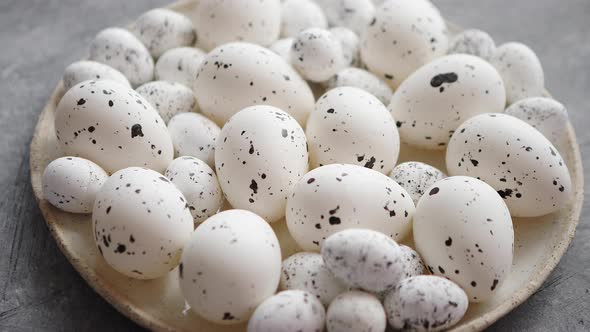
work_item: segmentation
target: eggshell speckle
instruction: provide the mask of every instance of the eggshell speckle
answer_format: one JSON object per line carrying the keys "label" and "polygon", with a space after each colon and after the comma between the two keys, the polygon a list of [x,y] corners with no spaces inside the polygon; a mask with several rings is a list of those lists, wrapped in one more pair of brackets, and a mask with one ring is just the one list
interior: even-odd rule
{"label": "eggshell speckle", "polygon": [[347,65],[350,66],[356,66],[360,65],[360,39],[358,35],[353,31],[347,28],[343,27],[335,27],[328,30],[336,39],[340,41],[344,58]]}
{"label": "eggshell speckle", "polygon": [[137,88],[136,91],[141,95],[155,108],[166,123],[176,114],[186,112],[192,112],[197,106],[195,97],[191,89],[181,84],[172,82],[162,81],[154,81],[145,84]]}
{"label": "eggshell speckle", "polygon": [[400,250],[401,252],[402,258],[405,262],[405,273],[404,278],[408,278],[413,277],[419,275],[425,274],[425,268],[421,258],[417,252],[413,249],[405,245],[399,245]]}
{"label": "eggshell speckle", "polygon": [[311,28],[303,31],[296,35],[293,42],[290,55],[291,63],[304,78],[313,82],[321,82],[325,81],[342,69],[349,65],[344,56],[341,41],[333,34],[327,30],[316,28]]}
{"label": "eggshell speckle", "polygon": [[131,87],[130,83],[125,76],[119,71],[107,65],[93,61],[79,61],[71,64],[64,70],[63,80],[64,90],[66,91],[77,84],[87,80],[93,80],[106,79],[116,81],[124,86]]}
{"label": "eggshell speckle", "polygon": [[192,156],[204,161],[211,167],[215,168],[215,148],[216,142],[221,130],[215,123],[199,113],[179,113],[172,118],[168,124],[168,128],[174,147],[176,156]]}
{"label": "eggshell speckle", "polygon": [[178,48],[170,49],[161,55],[155,66],[155,76],[156,80],[161,80],[180,83],[190,88],[193,87],[200,65],[206,54],[201,50],[197,48],[187,47],[180,47]]}
{"label": "eggshell speckle", "polygon": [[375,11],[375,8],[371,0],[315,0],[323,9],[326,15],[330,26],[342,26],[350,29],[354,31],[358,34],[362,34],[366,28],[373,16]]}
{"label": "eggshell speckle", "polygon": [[181,14],[168,9],[160,8],[155,8],[141,15],[133,25],[131,31],[147,48],[153,57],[157,58],[166,51],[173,48],[192,45],[195,41],[196,37],[195,31],[191,20],[187,17]]}
{"label": "eggshell speckle", "polygon": [[281,37],[293,37],[303,30],[310,28],[316,28],[327,29],[327,20],[321,8],[312,0],[283,0],[281,6]]}
{"label": "eggshell speckle", "polygon": [[327,328],[328,332],[384,332],[386,328],[386,315],[383,307],[378,298],[371,294],[358,291],[350,291],[339,295],[332,301],[328,309],[326,317]]}
{"label": "eggshell speckle", "polygon": [[476,29],[470,29],[461,32],[452,38],[449,45],[448,54],[454,54],[458,53],[463,54],[468,54],[480,57],[487,60],[490,59],[496,50],[495,42],[489,34],[483,31]]}
{"label": "eggshell speckle", "polygon": [[426,189],[436,182],[447,176],[444,173],[436,168],[427,164],[420,162],[406,162],[396,166],[389,175],[395,181],[410,194],[410,195],[416,205]]}
{"label": "eggshell speckle", "polygon": [[358,68],[350,67],[341,70],[328,81],[328,90],[344,86],[355,87],[364,90],[379,99],[383,104],[388,105],[391,100],[392,94],[393,94],[391,88],[382,80],[373,74],[365,70]]}

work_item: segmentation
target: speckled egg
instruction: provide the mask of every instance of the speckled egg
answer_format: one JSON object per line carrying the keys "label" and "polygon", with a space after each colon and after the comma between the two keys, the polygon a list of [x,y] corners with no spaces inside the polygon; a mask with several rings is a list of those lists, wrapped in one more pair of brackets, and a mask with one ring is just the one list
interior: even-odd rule
{"label": "speckled egg", "polygon": [[325,323],[325,310],[322,304],[310,293],[299,290],[288,290],[279,293],[269,298],[259,305],[249,321],[247,328],[247,332],[290,332],[294,331],[303,332],[316,332],[323,331]]}
{"label": "speckled egg", "polygon": [[133,278],[142,279],[152,279],[162,277],[177,266],[183,250],[193,230],[193,220],[184,197],[174,184],[157,172],[145,168],[129,167],[114,173],[105,183],[96,196],[92,214],[94,241],[100,253],[109,265],[119,272]]}
{"label": "speckled egg", "polygon": [[234,114],[243,108],[257,104],[264,104],[278,107],[293,116],[301,125],[305,124],[308,115],[313,108],[314,98],[312,91],[305,81],[280,56],[269,50],[253,44],[245,43],[230,43],[219,47],[209,53],[205,59],[201,67],[193,89],[203,113],[221,126]]}
{"label": "speckled egg", "polygon": [[360,39],[356,33],[350,29],[343,27],[335,27],[328,30],[330,31],[335,38],[339,40],[341,44],[344,57],[347,65],[350,66],[360,66]]}
{"label": "speckled egg", "polygon": [[404,238],[409,232],[411,228],[411,222],[415,207],[410,195],[392,179],[376,171],[356,165],[332,164],[314,169],[301,178],[292,191],[287,203],[286,218],[288,228],[290,233],[301,248],[307,251],[319,251],[321,243],[330,235],[342,230],[352,228],[363,228],[372,229],[383,233],[398,241]]}
{"label": "speckled egg", "polygon": [[399,244],[399,247],[401,252],[402,258],[405,263],[405,267],[404,272],[405,270],[404,278],[408,278],[413,277],[419,275],[425,274],[425,268],[422,260],[419,254],[415,250],[408,246]]}
{"label": "speckled egg", "polygon": [[420,162],[406,162],[396,166],[389,175],[395,181],[410,194],[410,195],[416,205],[426,189],[436,182],[447,176],[444,173],[438,169],[430,165]]}
{"label": "speckled egg", "polygon": [[196,39],[196,34],[191,20],[187,17],[181,14],[168,9],[161,8],[157,8],[148,11],[140,16],[132,26],[131,31],[147,48],[153,57],[157,58],[169,49],[193,45]]}
{"label": "speckled egg", "polygon": [[179,83],[164,81],[154,81],[145,84],[137,88],[136,91],[148,101],[158,112],[163,120],[168,123],[173,116],[179,113],[191,112],[197,108],[196,100],[191,89]]}
{"label": "speckled egg", "polygon": [[195,223],[200,223],[209,217],[217,213],[221,207],[223,200],[223,195],[217,177],[212,169],[205,162],[193,157],[187,156],[183,156],[176,159],[169,165],[164,174],[181,191],[185,198]]}
{"label": "speckled egg", "polygon": [[261,0],[257,1],[227,0],[222,1],[214,0],[199,0],[194,12],[195,16],[193,20],[199,36],[198,44],[206,50],[210,50],[222,44],[235,41],[242,41],[268,46],[278,39],[281,27],[281,0]]}
{"label": "speckled egg", "polygon": [[489,34],[483,31],[476,29],[468,29],[470,30],[465,30],[453,37],[450,42],[447,54],[468,54],[480,57],[487,60],[490,59],[496,50],[495,42]]}
{"label": "speckled egg", "polygon": [[542,96],[544,92],[544,74],[542,66],[536,54],[530,48],[525,45],[520,43],[512,42],[499,46],[493,56],[489,60],[492,65],[494,65],[501,75],[506,89],[507,103],[511,104],[524,98]]}
{"label": "speckled egg", "polygon": [[491,185],[505,201],[513,217],[535,217],[554,212],[562,208],[568,203],[571,196],[572,186],[568,168],[556,148],[538,131],[520,119],[504,114],[482,114],[468,120],[459,127],[449,143],[446,156],[446,165],[450,175],[464,175],[476,177]]}
{"label": "speckled egg", "polygon": [[130,32],[124,29],[118,28],[107,28],[98,33],[90,45],[89,55],[89,59],[98,62],[106,64],[118,70],[125,75],[131,84],[135,87],[152,80],[154,76],[154,62],[152,57],[144,45]]}
{"label": "speckled egg", "polygon": [[553,99],[540,97],[533,97],[520,100],[506,109],[505,113],[518,118],[526,122],[539,131],[560,151],[564,152],[565,150],[568,138],[568,113],[564,105]]}
{"label": "speckled egg", "polygon": [[202,223],[193,233],[183,253],[179,270],[179,278],[181,291],[192,310],[207,320],[221,324],[237,324],[247,321],[258,305],[275,293],[279,283],[281,267],[281,253],[278,240],[272,229],[266,221],[252,212],[241,210],[227,210],[211,217]]}
{"label": "speckled egg", "polygon": [[307,123],[306,134],[309,144],[309,152],[312,168],[333,163],[343,163],[359,165],[387,174],[392,170],[396,163],[400,146],[396,123],[387,109],[378,99],[366,91],[352,87],[338,87],[327,92],[319,98],[313,111],[310,115]]}
{"label": "speckled egg", "polygon": [[322,9],[318,6],[316,2],[312,0],[283,0],[281,6],[281,35],[283,38],[296,36],[300,32],[309,28],[317,28],[326,29],[328,25],[326,17]]}
{"label": "speckled egg", "polygon": [[465,292],[453,282],[437,276],[417,276],[402,281],[390,291],[385,300],[384,305],[390,325],[395,329],[401,329],[415,331],[438,331],[445,330],[459,322],[464,315],[468,307],[468,301]]}
{"label": "speckled egg", "polygon": [[363,61],[371,71],[387,81],[389,85],[395,88],[413,72],[420,67],[436,58],[445,54],[448,44],[447,30],[446,25],[438,10],[428,0],[389,0],[376,9],[375,14],[361,38],[361,56]]}
{"label": "speckled egg", "polygon": [[269,222],[274,222],[284,217],[287,197],[297,182],[308,170],[308,159],[307,144],[304,132],[295,119],[288,114],[275,107],[262,105],[245,108],[230,119],[222,129],[218,139],[215,151],[215,163],[218,176],[224,193],[227,199],[234,208],[250,210],[258,214]]}
{"label": "speckled egg", "polygon": [[64,211],[74,213],[91,213],[96,195],[108,177],[107,173],[99,166],[91,161],[82,158],[72,157],[63,157],[55,160],[48,164],[43,173],[42,182],[43,196],[50,204]]}
{"label": "speckled egg", "polygon": [[321,247],[321,254],[328,269],[338,278],[350,287],[357,288],[373,292],[382,292],[392,287],[404,277],[405,262],[402,258],[398,244],[388,236],[379,232],[367,229],[347,229],[333,234],[326,238]]}
{"label": "speckled egg", "polygon": [[402,142],[424,149],[444,149],[454,131],[460,124],[474,115],[490,112],[503,112],[506,102],[505,88],[498,72],[487,62],[478,57],[461,54],[455,54],[440,58],[420,68],[404,81],[394,93],[389,108],[396,120]]}
{"label": "speckled egg", "polygon": [[204,161],[211,167],[215,168],[215,148],[216,142],[221,130],[215,123],[199,113],[179,113],[172,118],[168,124],[168,128],[174,147],[176,157],[185,156],[192,156]]}
{"label": "speckled egg", "polygon": [[285,60],[285,62],[290,63],[290,54],[292,45],[294,38],[282,38],[284,39],[280,39],[274,43],[268,48]]}
{"label": "speckled egg", "polygon": [[303,31],[296,35],[293,42],[290,55],[291,63],[304,78],[313,82],[321,82],[325,81],[342,69],[349,65],[345,59],[341,42],[334,34],[327,30],[316,28],[311,28]]}
{"label": "speckled egg", "polygon": [[346,285],[336,278],[328,269],[321,255],[317,253],[307,252],[299,252],[284,260],[282,264],[282,270],[280,284],[280,288],[284,290],[297,289],[306,291],[317,297],[324,306],[328,306],[335,297],[347,290]]}
{"label": "speckled egg", "polygon": [[90,160],[98,164],[110,173],[129,166],[142,166],[163,172],[173,158],[173,146],[164,122],[158,114],[146,100],[134,91],[113,81],[103,80],[101,81],[85,81],[75,86],[64,95],[56,108],[55,123],[56,135],[63,152],[68,155],[79,156]]}
{"label": "speckled egg", "polygon": [[359,291],[350,291],[339,295],[331,302],[327,312],[326,318],[327,328],[328,332],[384,332],[387,324],[385,311],[381,303],[378,298],[371,294]]}
{"label": "speckled egg", "polygon": [[106,79],[115,81],[127,87],[132,87],[125,76],[119,71],[107,65],[93,61],[78,61],[69,65],[64,71],[63,80],[64,91],[68,91],[72,87],[77,84],[87,80],[93,80]]}
{"label": "speckled egg", "polygon": [[375,8],[371,0],[316,0],[316,1],[324,11],[327,17],[330,26],[341,26],[346,27],[354,31],[358,34],[362,34],[373,17],[375,13]]}
{"label": "speckled egg", "polygon": [[180,47],[178,48],[170,49],[161,55],[155,66],[155,76],[156,80],[161,80],[180,83],[190,88],[192,88],[201,63],[205,57],[206,53],[197,48],[189,47]]}
{"label": "speckled egg", "polygon": [[455,176],[441,180],[429,188],[417,205],[414,217],[414,238],[417,250],[421,255],[429,271],[434,274],[448,278],[463,288],[472,302],[481,302],[490,299],[497,291],[499,287],[506,278],[511,267],[513,256],[514,234],[511,217],[505,203],[495,190],[487,184],[477,179],[463,176]]}
{"label": "speckled egg", "polygon": [[391,100],[392,94],[392,89],[382,80],[375,75],[363,69],[350,67],[341,70],[328,81],[328,89],[345,86],[354,87],[364,90],[379,99],[384,105],[388,105]]}

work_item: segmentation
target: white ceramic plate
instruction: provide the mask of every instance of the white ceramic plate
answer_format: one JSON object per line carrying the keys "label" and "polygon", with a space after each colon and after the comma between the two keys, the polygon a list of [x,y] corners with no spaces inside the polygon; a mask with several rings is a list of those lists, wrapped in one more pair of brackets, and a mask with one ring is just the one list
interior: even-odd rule
{"label": "white ceramic plate", "polygon": [[[123,314],[148,329],[162,331],[245,331],[245,325],[222,326],[209,323],[191,312],[183,313],[185,305],[179,289],[176,269],[167,276],[158,280],[144,281],[132,279],[119,274],[109,267],[98,253],[92,239],[90,215],[77,215],[64,212],[53,207],[43,198],[41,181],[43,170],[49,162],[63,155],[59,149],[54,131],[54,112],[59,99],[64,94],[61,82],[56,88],[39,118],[30,149],[31,180],[34,193],[49,228],[59,247],[83,278],[103,297]],[[562,257],[573,238],[583,202],[583,172],[579,148],[573,128],[569,126],[568,131],[569,143],[566,151],[561,151],[571,172],[574,187],[572,201],[561,211],[541,218],[525,219],[514,219],[515,239],[513,268],[506,281],[490,301],[480,304],[471,304],[466,315],[452,331],[480,331],[523,302],[537,290]],[[424,161],[445,170],[443,152],[421,151],[402,147],[400,162],[412,160]],[[284,258],[298,250],[289,235],[284,221],[272,224],[280,240]],[[195,2],[180,2],[169,7],[190,16]]]}

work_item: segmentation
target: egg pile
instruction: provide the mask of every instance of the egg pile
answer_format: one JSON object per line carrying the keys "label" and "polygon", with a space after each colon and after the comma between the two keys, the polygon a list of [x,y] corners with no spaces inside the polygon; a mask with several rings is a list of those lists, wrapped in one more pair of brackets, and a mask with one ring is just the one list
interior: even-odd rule
{"label": "egg pile", "polygon": [[[187,304],[199,317],[221,324],[247,323],[247,331],[385,331],[387,324],[396,329],[439,331],[460,322],[470,304],[492,300],[511,271],[514,248],[513,217],[536,217],[561,210],[569,203],[573,185],[561,153],[566,145],[568,118],[565,106],[544,96],[544,72],[534,51],[519,42],[497,46],[487,33],[474,29],[452,35],[438,9],[426,0],[224,0],[200,0],[188,17],[168,9],[153,9],[141,15],[129,29],[109,28],[99,32],[90,44],[88,59],[67,66],[63,78],[64,93],[55,112],[55,134],[65,156],[50,163],[43,174],[43,197],[54,206],[70,213],[92,213],[92,231],[96,248],[109,266],[132,279],[156,279],[174,271]],[[440,170],[419,160],[398,163],[401,148],[438,150],[445,154],[446,168]],[[280,243],[272,226],[284,222],[300,251],[282,260]]]}

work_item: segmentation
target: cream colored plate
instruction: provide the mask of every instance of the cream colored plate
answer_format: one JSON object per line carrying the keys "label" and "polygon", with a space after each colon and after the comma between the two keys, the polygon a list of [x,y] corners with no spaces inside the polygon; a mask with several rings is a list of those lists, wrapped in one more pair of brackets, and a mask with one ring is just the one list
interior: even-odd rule
{"label": "cream colored plate", "polygon": [[[50,161],[62,156],[54,132],[54,111],[64,88],[60,82],[39,118],[30,149],[31,182],[36,198],[50,230],[62,251],[80,274],[96,291],[122,313],[148,329],[164,331],[245,331],[245,325],[231,326],[220,326],[205,321],[192,312],[183,314],[184,302],[179,289],[176,270],[160,280],[144,281],[136,280],[120,275],[109,267],[98,253],[92,238],[90,216],[65,213],[55,208],[43,199],[41,179],[43,170]],[[536,219],[515,219],[515,253],[512,272],[493,299],[486,303],[470,306],[466,316],[452,331],[480,331],[523,302],[536,291],[556,265],[565,252],[573,237],[583,202],[583,172],[580,153],[573,128],[569,126],[568,131],[569,143],[562,153],[570,169],[574,186],[572,201],[568,206],[558,213]],[[444,157],[442,152],[418,151],[402,147],[400,161],[417,160],[427,162],[444,170]],[[284,258],[296,251],[296,247],[289,235],[284,221],[273,226],[281,242]],[[194,2],[174,3],[171,8],[189,15]]]}

